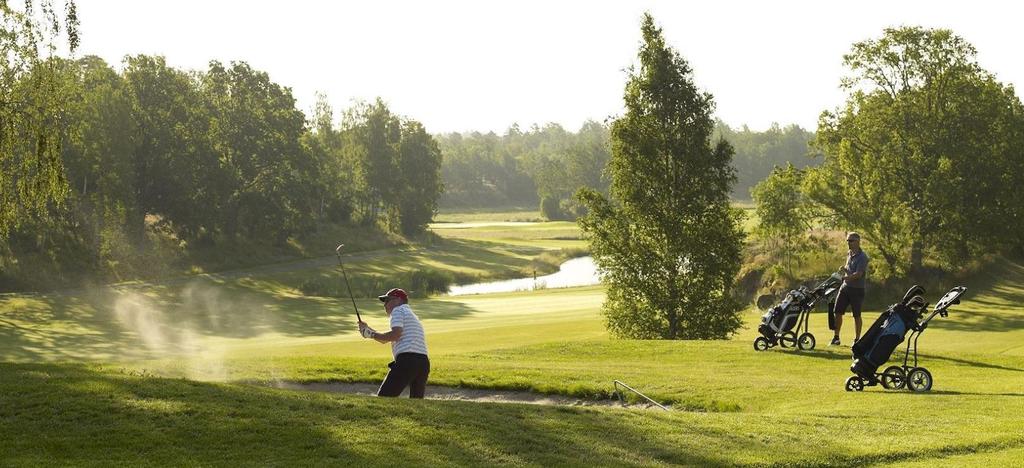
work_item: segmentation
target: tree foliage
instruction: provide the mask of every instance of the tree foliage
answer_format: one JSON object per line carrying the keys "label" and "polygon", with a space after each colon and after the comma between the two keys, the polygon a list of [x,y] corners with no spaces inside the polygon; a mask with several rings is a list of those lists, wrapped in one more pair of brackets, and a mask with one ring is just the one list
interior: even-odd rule
{"label": "tree foliage", "polygon": [[[544,198],[556,200],[560,211],[572,217],[581,214],[579,206],[572,196],[579,187],[589,187],[607,194],[610,181],[605,172],[610,156],[609,128],[600,122],[588,121],[576,132],[567,131],[555,123],[522,131],[517,125],[512,127],[503,135],[474,133],[442,135],[437,138],[445,156],[442,172],[446,189],[441,201],[444,206],[488,206],[533,205]],[[821,159],[813,159],[809,143],[815,135],[795,125],[780,126],[776,124],[762,132],[743,127],[735,129],[717,119],[713,138],[723,138],[735,148],[735,154],[732,163],[737,172],[737,181],[731,190],[734,199],[749,199],[751,187],[768,176],[773,167],[791,164],[799,168],[817,164]]]}
{"label": "tree foliage", "polygon": [[136,212],[133,222],[137,224],[136,232],[144,231],[146,214],[154,215],[160,224],[170,226],[185,240],[194,240],[203,235],[211,236],[221,221],[219,215],[220,209],[229,192],[225,185],[221,162],[210,141],[211,107],[201,92],[198,77],[167,65],[164,57],[140,55],[125,58],[124,79],[132,97],[132,115],[137,129],[135,154],[133,158]]}
{"label": "tree foliage", "polygon": [[737,130],[720,121],[716,121],[715,136],[725,139],[734,147],[735,153],[732,163],[737,172],[737,181],[733,187],[732,196],[736,199],[749,199],[753,186],[768,177],[776,167],[791,165],[797,170],[820,163],[820,159],[814,158],[810,146],[815,134],[793,124],[783,127],[774,123],[766,130],[762,132],[754,131],[744,126]]}
{"label": "tree foliage", "polygon": [[297,109],[290,90],[271,81],[266,73],[254,70],[245,62],[236,62],[227,67],[218,62],[212,62],[202,79],[204,99],[210,105],[209,126],[210,144],[222,168],[220,184],[223,193],[219,213],[225,224],[218,227],[229,236],[238,234],[254,237],[262,233],[282,242],[291,234],[307,226],[312,211],[308,181],[313,178],[314,162],[299,140],[305,131],[305,116]]}
{"label": "tree foliage", "polygon": [[414,234],[422,231],[433,217],[443,188],[440,180],[441,152],[435,140],[419,122],[394,115],[380,98],[372,103],[360,103],[347,111],[341,131],[342,145],[342,162],[351,169],[355,219],[364,224],[382,222],[392,231]]}
{"label": "tree foliage", "polygon": [[734,150],[724,139],[711,145],[713,96],[696,88],[689,64],[666,44],[661,31],[648,13],[642,23],[643,42],[639,52],[639,69],[632,69],[624,93],[626,113],[611,125],[612,158],[609,164],[611,200],[592,189],[582,189],[577,196],[589,212],[578,221],[587,238],[608,290],[603,310],[609,330],[616,336],[636,338],[723,338],[740,327],[739,304],[730,292],[739,266],[743,235],[739,225],[739,214],[729,207],[729,191],[736,178],[730,163]]}
{"label": "tree foliage", "polygon": [[63,13],[54,6],[52,0],[26,0],[21,11],[0,0],[0,233],[5,233],[12,227],[27,219],[47,215],[52,204],[62,202],[69,192],[61,160],[61,133],[68,94],[64,86],[67,82],[62,73],[66,70],[54,56],[58,38],[62,33],[66,35],[69,49],[73,52],[78,46],[78,21],[75,2],[66,1]]}
{"label": "tree foliage", "polygon": [[751,195],[755,203],[755,212],[759,222],[756,232],[762,239],[779,250],[786,263],[787,269],[792,276],[794,263],[805,244],[805,233],[813,227],[813,222],[818,216],[815,207],[807,198],[802,188],[805,171],[790,164],[785,166],[774,168],[767,178],[760,182],[751,189]]}
{"label": "tree foliage", "polygon": [[[17,157],[4,159],[4,222],[16,219],[0,242],[0,266],[19,263],[9,259],[45,257],[53,269],[99,274],[103,279],[146,275],[146,252],[168,239],[185,248],[243,243],[283,246],[290,237],[313,233],[321,223],[348,223],[412,234],[422,231],[433,216],[442,188],[440,181],[441,153],[435,140],[418,121],[395,116],[382,101],[349,109],[346,125],[334,126],[333,112],[323,96],[311,122],[298,110],[290,89],[273,82],[268,75],[243,62],[211,62],[207,71],[183,71],[168,65],[162,56],[127,56],[120,74],[96,56],[73,60],[51,57],[19,76],[9,95],[27,99],[21,109],[35,110],[32,124],[25,115],[1,122],[11,131],[3,136]],[[8,267],[0,275],[0,288],[13,284],[23,287]],[[49,84],[33,94],[37,79]]]}
{"label": "tree foliage", "polygon": [[572,196],[579,187],[589,187],[606,194],[609,183],[604,174],[610,155],[607,127],[600,123],[588,120],[575,134],[556,124],[549,124],[543,127],[535,126],[525,131],[514,125],[503,135],[474,133],[441,135],[439,139],[441,151],[445,155],[442,170],[445,193],[442,202],[448,206],[487,206],[534,205],[546,198],[559,207],[557,211],[578,214],[578,208]]}
{"label": "tree foliage", "polygon": [[[974,47],[948,30],[904,27],[886,30],[881,38],[856,43],[843,60],[852,74],[841,82],[849,94],[844,108],[822,114],[815,144],[825,155],[824,165],[808,174],[807,195],[833,213],[841,224],[867,234],[891,270],[897,273],[920,270],[927,255],[945,263],[962,261],[972,255],[1018,240],[1022,207],[1018,190],[1024,168],[1020,154],[1022,107],[1012,88],[1001,85],[976,63]],[[1018,230],[1005,229],[1008,223]]]}

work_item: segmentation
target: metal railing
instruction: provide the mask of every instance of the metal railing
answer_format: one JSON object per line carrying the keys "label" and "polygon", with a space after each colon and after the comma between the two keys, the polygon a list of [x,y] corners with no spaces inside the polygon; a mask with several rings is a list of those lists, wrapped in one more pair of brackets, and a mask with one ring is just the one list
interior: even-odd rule
{"label": "metal railing", "polygon": [[619,388],[620,386],[636,394],[645,399],[652,404],[668,412],[669,408],[655,401],[649,397],[643,394],[637,390],[622,382],[618,380],[614,380],[613,383],[616,393],[619,397],[621,403],[626,404],[625,399],[623,393]]}

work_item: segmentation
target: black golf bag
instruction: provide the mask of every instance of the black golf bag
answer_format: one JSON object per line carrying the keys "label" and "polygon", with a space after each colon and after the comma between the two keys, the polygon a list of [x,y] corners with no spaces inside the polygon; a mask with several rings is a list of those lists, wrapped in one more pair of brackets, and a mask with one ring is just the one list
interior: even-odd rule
{"label": "black golf bag", "polygon": [[790,291],[781,303],[769,309],[762,317],[762,321],[758,329],[759,333],[774,342],[776,338],[786,332],[791,331],[798,322],[801,315],[805,308],[804,303],[809,299],[803,290],[798,289]]}
{"label": "black golf bag", "polygon": [[[967,289],[962,286],[955,286],[940,299],[927,317],[921,319],[927,311],[928,305],[921,296],[925,291],[918,286],[914,286],[907,293],[901,302],[890,307],[875,321],[864,336],[852,348],[854,360],[850,370],[855,374],[846,380],[845,387],[846,391],[862,391],[867,386],[874,386],[880,383],[886,389],[895,390],[906,388],[915,392],[926,392],[932,388],[933,379],[929,370],[919,365],[917,346],[918,340],[930,321],[937,316],[946,317],[950,306],[960,303],[960,298]],[[907,344],[902,365],[891,365],[879,374],[878,368],[888,360],[895,349],[905,339]]]}
{"label": "black golf bag", "polygon": [[754,350],[763,351],[778,345],[785,347],[797,347],[802,350],[813,350],[817,341],[809,331],[809,314],[821,300],[834,296],[842,279],[842,271],[833,274],[819,284],[812,287],[802,286],[788,292],[784,299],[778,304],[766,311],[758,328],[760,335],[754,340]]}
{"label": "black golf bag", "polygon": [[926,304],[921,296],[924,292],[923,288],[915,285],[906,294],[901,302],[891,306],[879,316],[862,337],[853,345],[852,350],[854,359],[851,369],[853,373],[867,380],[872,381],[879,366],[887,362],[893,352],[904,340],[908,331],[918,329],[918,321]]}

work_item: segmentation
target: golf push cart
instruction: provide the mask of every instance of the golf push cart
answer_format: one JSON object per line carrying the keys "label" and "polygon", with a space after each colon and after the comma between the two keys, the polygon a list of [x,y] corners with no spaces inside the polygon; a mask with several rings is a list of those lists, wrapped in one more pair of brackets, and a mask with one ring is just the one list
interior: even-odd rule
{"label": "golf push cart", "polygon": [[[931,373],[925,368],[918,365],[917,341],[931,320],[937,315],[944,317],[948,316],[948,308],[952,305],[960,303],[960,298],[967,289],[962,286],[954,287],[941,298],[927,317],[920,320],[927,311],[928,305],[921,296],[926,292],[919,286],[915,285],[906,294],[901,302],[890,307],[875,321],[862,338],[852,348],[854,360],[850,370],[855,374],[846,380],[845,387],[846,391],[862,391],[865,386],[874,386],[880,383],[884,388],[895,390],[906,388],[915,392],[926,392],[932,388],[933,381]],[[904,339],[909,329],[910,333],[907,343],[903,364],[889,366],[881,373],[877,373],[877,368],[886,362],[894,350]],[[910,364],[911,351],[913,355],[913,365]]]}
{"label": "golf push cart", "polygon": [[[809,314],[821,300],[834,295],[841,284],[845,269],[840,269],[815,287],[809,288],[805,286],[789,291],[781,303],[769,309],[763,316],[758,330],[761,335],[754,340],[753,346],[756,351],[764,351],[777,345],[787,348],[797,347],[801,350],[811,350],[815,348],[816,342],[814,335],[809,332]],[[801,335],[796,334],[802,330]]]}

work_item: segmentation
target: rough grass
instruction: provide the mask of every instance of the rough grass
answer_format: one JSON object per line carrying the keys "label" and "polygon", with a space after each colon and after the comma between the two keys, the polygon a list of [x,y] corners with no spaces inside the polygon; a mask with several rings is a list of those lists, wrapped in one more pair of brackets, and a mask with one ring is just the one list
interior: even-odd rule
{"label": "rough grass", "polygon": [[434,217],[434,223],[496,222],[541,222],[545,220],[536,206],[530,207],[513,207],[502,208],[458,209],[441,209]]}

